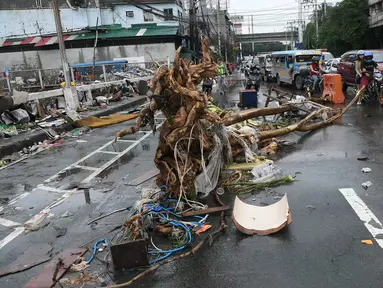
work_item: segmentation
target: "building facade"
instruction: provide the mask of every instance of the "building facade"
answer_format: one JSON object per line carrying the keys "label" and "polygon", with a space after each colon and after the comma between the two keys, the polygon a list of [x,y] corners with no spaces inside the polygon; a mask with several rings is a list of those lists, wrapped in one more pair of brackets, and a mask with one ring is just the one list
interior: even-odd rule
{"label": "building facade", "polygon": [[[98,25],[109,25],[120,24],[127,29],[133,24],[155,23],[159,25],[173,26],[179,26],[181,34],[183,32],[183,25],[184,9],[180,0],[144,0],[130,1],[131,5],[122,0],[88,0],[78,7],[72,6],[71,3],[80,3],[73,0],[58,0],[61,16],[62,24],[64,32],[74,31]],[[0,0],[0,17],[2,20],[0,26],[0,38],[13,37],[29,35],[44,35],[56,32],[53,13],[50,0]]]}
{"label": "building facade", "polygon": [[369,0],[369,9],[370,11],[369,24],[371,28],[374,28],[383,26],[383,0]]}

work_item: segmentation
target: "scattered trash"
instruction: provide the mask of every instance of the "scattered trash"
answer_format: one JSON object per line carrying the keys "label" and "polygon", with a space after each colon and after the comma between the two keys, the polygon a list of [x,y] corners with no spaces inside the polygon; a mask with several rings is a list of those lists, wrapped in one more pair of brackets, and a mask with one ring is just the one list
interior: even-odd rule
{"label": "scattered trash", "polygon": [[363,183],[362,182],[362,186],[366,189],[368,189],[372,184],[372,182],[371,181],[367,181]]}
{"label": "scattered trash", "polygon": [[[79,272],[84,270],[89,267],[89,266],[86,261],[82,256],[81,258],[77,259],[75,263],[71,266],[70,270],[72,271]],[[77,262],[79,263],[76,263]]]}
{"label": "scattered trash", "polygon": [[364,168],[363,167],[361,171],[364,173],[370,173],[372,171],[371,168],[367,167]]}
{"label": "scattered trash", "polygon": [[308,208],[310,210],[309,213],[309,214],[313,213],[311,212],[316,209],[316,207],[312,205],[307,205],[306,208]]}
{"label": "scattered trash", "polygon": [[57,238],[61,237],[65,235],[67,231],[67,228],[63,227],[53,226],[53,227],[56,231],[56,238]]}
{"label": "scattered trash", "polygon": [[79,270],[77,271],[82,271],[78,276],[72,279],[67,278],[63,279],[62,279],[58,282],[62,285],[65,285],[66,287],[76,285],[76,287],[90,287],[84,285],[91,285],[91,287],[95,287],[95,285],[98,281],[98,277],[95,275],[90,274],[85,271],[83,271],[84,269],[83,270]]}
{"label": "scattered trash", "polygon": [[362,161],[367,161],[368,160],[368,156],[359,156],[357,159],[357,160]]}
{"label": "scattered trash", "polygon": [[54,287],[58,280],[67,272],[78,257],[82,257],[86,253],[87,249],[83,248],[71,248],[67,249],[60,253],[42,269],[38,275],[30,280],[25,284],[24,288],[47,287]]}
{"label": "scattered trash", "polygon": [[75,142],[80,143],[87,143],[87,140],[78,140]]}
{"label": "scattered trash", "polygon": [[61,218],[67,218],[73,216],[74,214],[69,212],[69,210],[67,210],[67,211],[63,213],[60,217]]}
{"label": "scattered trash", "polygon": [[222,196],[225,192],[224,188],[220,187],[216,189],[216,193],[221,196],[221,194]]}
{"label": "scattered trash", "polygon": [[251,181],[255,183],[259,183],[263,182],[272,181],[278,178],[282,177],[282,170],[274,165],[272,160],[267,160],[262,164],[255,167],[251,170],[251,172],[254,177]]}
{"label": "scattered trash", "polygon": [[72,137],[78,137],[82,135],[83,134],[81,130],[78,128],[74,128],[76,129],[72,130]]}
{"label": "scattered trash", "polygon": [[292,222],[286,193],[281,200],[268,206],[262,207],[251,205],[242,201],[236,196],[234,204],[232,219],[237,229],[241,232],[245,234],[251,235],[255,234],[260,235],[268,235],[279,231]]}
{"label": "scattered trash", "polygon": [[371,240],[361,240],[361,243],[368,245],[372,245],[373,243],[373,241]]}
{"label": "scattered trash", "polygon": [[197,236],[198,235],[208,230],[213,226],[211,225],[204,224],[203,226],[202,224],[202,228],[198,229],[196,232]]}

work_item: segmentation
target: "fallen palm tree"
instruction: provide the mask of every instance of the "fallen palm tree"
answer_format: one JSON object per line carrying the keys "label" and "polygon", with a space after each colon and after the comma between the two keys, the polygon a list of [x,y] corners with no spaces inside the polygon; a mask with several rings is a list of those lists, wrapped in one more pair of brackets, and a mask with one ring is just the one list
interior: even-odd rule
{"label": "fallen palm tree", "polygon": [[[205,192],[205,195],[215,188],[221,171],[232,159],[233,154],[242,151],[247,162],[255,160],[255,155],[250,149],[250,140],[225,127],[253,118],[263,116],[289,113],[297,109],[296,105],[288,103],[276,108],[261,108],[245,110],[237,113],[226,113],[218,115],[208,109],[209,100],[206,94],[197,90],[196,87],[204,78],[217,76],[218,65],[213,62],[209,52],[208,40],[204,39],[202,47],[203,53],[202,64],[188,65],[180,58],[180,48],[177,51],[173,66],[170,70],[164,66],[160,67],[151,82],[152,97],[149,105],[142,109],[134,127],[130,127],[117,133],[116,138],[138,132],[140,128],[149,124],[154,126],[154,119],[155,111],[161,110],[166,119],[161,129],[158,147],[154,160],[156,166],[160,171],[156,181],[159,186],[166,186],[171,197],[183,198],[189,200],[195,199],[197,192]],[[320,118],[322,113],[328,112],[323,108],[311,113],[297,123],[278,129],[262,131],[257,135],[252,135],[253,138],[265,139],[280,136],[295,131],[306,131],[323,127],[333,122],[349,109],[350,105],[341,112],[326,120],[311,124],[312,120]]]}

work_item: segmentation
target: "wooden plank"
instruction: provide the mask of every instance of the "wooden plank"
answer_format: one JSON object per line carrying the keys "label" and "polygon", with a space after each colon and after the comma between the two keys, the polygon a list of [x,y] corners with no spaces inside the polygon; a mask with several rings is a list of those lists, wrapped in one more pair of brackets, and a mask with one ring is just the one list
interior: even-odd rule
{"label": "wooden plank", "polygon": [[230,210],[233,208],[230,206],[222,206],[220,207],[213,207],[205,209],[200,210],[192,211],[182,213],[180,214],[184,217],[196,216],[209,214],[219,212]]}
{"label": "wooden plank", "polygon": [[5,267],[1,267],[0,272],[0,277],[21,272],[51,260],[51,252],[53,248],[50,244],[38,244],[29,247],[28,249],[13,262]]}
{"label": "wooden plank", "polygon": [[38,275],[30,280],[23,288],[52,288],[63,275],[67,272],[78,257],[82,257],[86,253],[87,249],[83,248],[69,248],[60,253],[51,261],[50,261]]}
{"label": "wooden plank", "polygon": [[131,186],[135,186],[139,185],[152,178],[158,175],[159,174],[159,170],[156,168],[154,169],[149,171],[142,175],[137,178],[134,179],[130,181],[127,185]]}

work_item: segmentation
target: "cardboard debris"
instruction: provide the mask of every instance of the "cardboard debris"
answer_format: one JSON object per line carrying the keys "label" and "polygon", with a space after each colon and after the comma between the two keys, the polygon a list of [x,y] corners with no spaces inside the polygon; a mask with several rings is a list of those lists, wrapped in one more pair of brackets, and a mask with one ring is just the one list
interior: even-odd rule
{"label": "cardboard debris", "polygon": [[279,231],[292,222],[291,216],[286,193],[281,200],[271,205],[261,207],[244,203],[237,196],[235,200],[232,219],[237,229],[241,232],[245,234],[251,235],[255,234],[260,235],[268,235]]}
{"label": "cardboard debris", "polygon": [[373,243],[373,241],[371,240],[361,240],[362,243],[368,245],[372,245]]}
{"label": "cardboard debris", "polygon": [[1,268],[0,271],[0,277],[24,271],[48,261],[52,258],[51,256],[51,252],[53,248],[50,244],[38,244],[31,246],[25,250],[23,254],[18,257],[15,261],[8,265]]}

